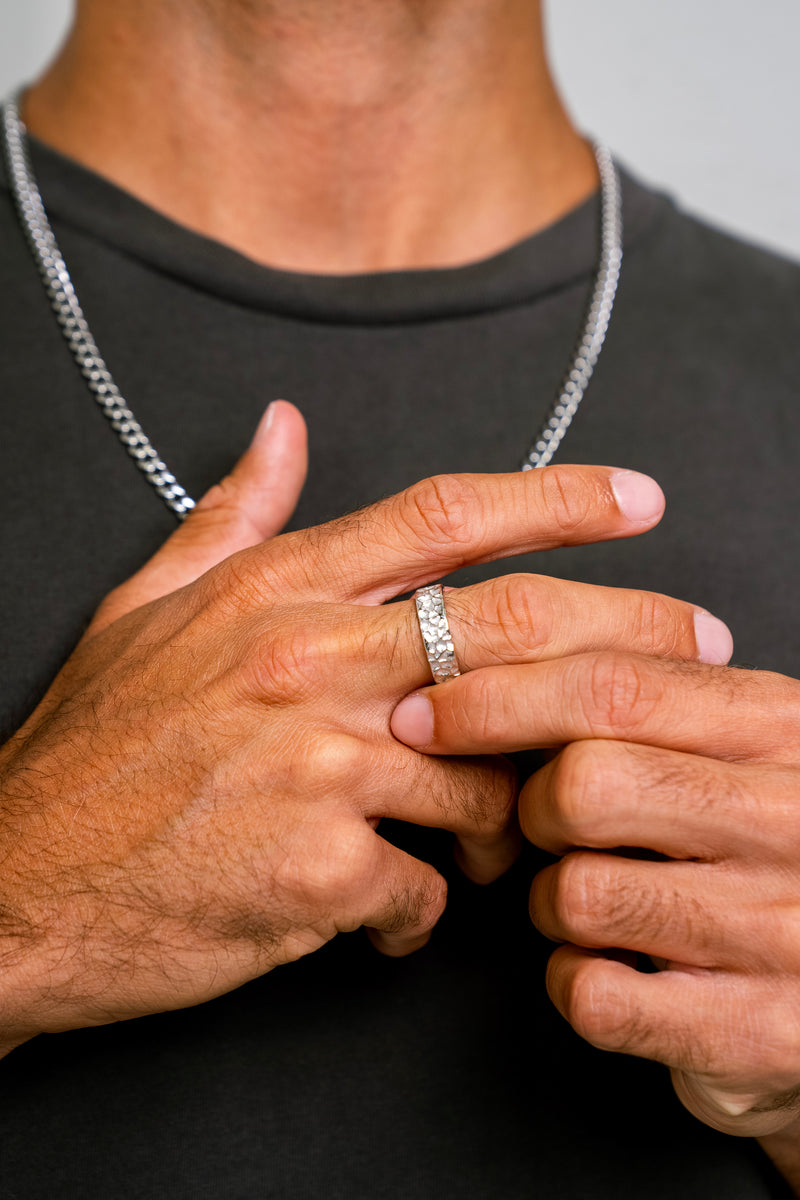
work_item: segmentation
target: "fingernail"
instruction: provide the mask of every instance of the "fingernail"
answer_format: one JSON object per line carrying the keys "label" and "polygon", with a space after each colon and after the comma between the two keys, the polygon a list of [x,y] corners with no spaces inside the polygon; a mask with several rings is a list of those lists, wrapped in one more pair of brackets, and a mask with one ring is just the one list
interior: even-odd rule
{"label": "fingernail", "polygon": [[277,402],[273,401],[268,406],[260,421],[253,438],[253,445],[267,438],[275,417],[276,407]]}
{"label": "fingernail", "polygon": [[704,611],[696,611],[694,615],[694,622],[699,661],[715,665],[723,665],[729,662],[733,652],[733,639],[729,629],[722,621]]}
{"label": "fingernail", "polygon": [[714,1105],[728,1115],[734,1117],[738,1117],[749,1111],[762,1098],[757,1094],[731,1094],[703,1084],[702,1089]]}
{"label": "fingernail", "polygon": [[420,747],[428,745],[433,740],[433,711],[431,703],[423,693],[415,693],[405,698],[394,710],[391,720],[391,728],[394,735],[401,741],[411,746]]}
{"label": "fingernail", "polygon": [[660,515],[664,508],[665,498],[659,485],[650,477],[634,471],[618,471],[611,476],[611,484],[620,510],[628,519],[637,522],[649,521]]}

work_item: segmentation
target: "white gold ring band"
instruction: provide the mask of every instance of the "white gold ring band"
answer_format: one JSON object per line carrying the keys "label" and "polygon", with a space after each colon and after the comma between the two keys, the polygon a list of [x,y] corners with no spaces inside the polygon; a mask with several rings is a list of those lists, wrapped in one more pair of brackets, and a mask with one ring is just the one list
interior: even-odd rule
{"label": "white gold ring band", "polygon": [[446,613],[442,586],[437,583],[420,588],[414,595],[419,626],[426,654],[435,683],[441,683],[461,675],[457,661],[452,637]]}

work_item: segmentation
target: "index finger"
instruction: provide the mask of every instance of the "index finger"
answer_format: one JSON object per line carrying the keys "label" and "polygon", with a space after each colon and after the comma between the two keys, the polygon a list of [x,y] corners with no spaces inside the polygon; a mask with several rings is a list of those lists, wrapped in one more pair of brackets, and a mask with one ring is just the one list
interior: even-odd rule
{"label": "index finger", "polygon": [[412,694],[400,703],[391,717],[394,736],[416,749],[435,754],[488,754],[557,746],[590,739],[608,739],[645,744],[726,761],[796,762],[800,682],[776,674],[603,651],[533,664],[485,668]]}
{"label": "index finger", "polygon": [[601,466],[558,466],[538,470],[491,475],[442,475],[424,480],[403,492],[370,507],[321,526],[285,535],[249,553],[268,590],[278,582],[282,589],[335,601],[377,604],[467,565],[555,547],[635,536],[654,526],[664,512],[664,495],[655,481],[636,472]]}

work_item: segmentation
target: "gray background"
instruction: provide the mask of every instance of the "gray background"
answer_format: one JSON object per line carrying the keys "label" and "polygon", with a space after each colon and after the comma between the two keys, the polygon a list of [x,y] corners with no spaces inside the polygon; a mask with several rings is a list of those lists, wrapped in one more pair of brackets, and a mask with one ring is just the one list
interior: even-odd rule
{"label": "gray background", "polygon": [[[571,109],[583,129],[601,135],[627,164],[648,180],[676,192],[691,209],[744,236],[800,257],[800,158],[796,128],[800,107],[797,77],[800,40],[800,0],[662,0],[548,0],[551,47],[558,76]],[[68,24],[72,0],[0,0],[0,95],[20,81],[32,78],[53,52]]]}

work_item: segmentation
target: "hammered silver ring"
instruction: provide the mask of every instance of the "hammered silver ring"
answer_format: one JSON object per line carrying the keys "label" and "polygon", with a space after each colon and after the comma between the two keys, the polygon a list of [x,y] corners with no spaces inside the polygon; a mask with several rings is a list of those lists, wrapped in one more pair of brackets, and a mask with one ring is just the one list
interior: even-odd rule
{"label": "hammered silver ring", "polygon": [[442,683],[461,674],[456,657],[454,645],[446,613],[442,586],[438,583],[425,586],[417,590],[414,596],[418,621],[427,658],[435,683]]}

